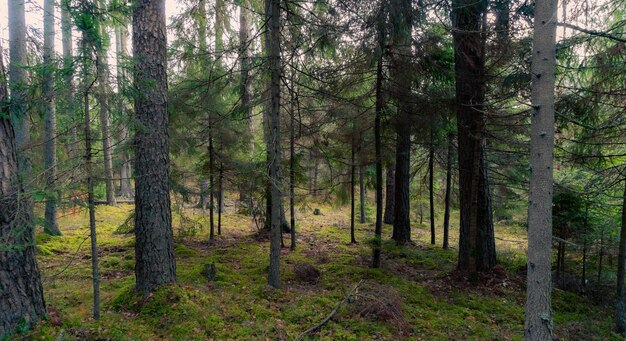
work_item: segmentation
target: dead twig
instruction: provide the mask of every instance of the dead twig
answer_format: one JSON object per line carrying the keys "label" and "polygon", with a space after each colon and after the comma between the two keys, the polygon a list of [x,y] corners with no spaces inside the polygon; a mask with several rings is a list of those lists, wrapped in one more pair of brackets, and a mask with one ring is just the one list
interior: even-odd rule
{"label": "dead twig", "polygon": [[361,285],[364,280],[360,280],[352,290],[347,293],[343,300],[338,303],[328,316],[321,321],[321,322],[314,326],[308,329],[299,335],[297,339],[302,339],[302,337],[315,331],[319,329],[333,318],[339,310],[341,306],[348,302]]}

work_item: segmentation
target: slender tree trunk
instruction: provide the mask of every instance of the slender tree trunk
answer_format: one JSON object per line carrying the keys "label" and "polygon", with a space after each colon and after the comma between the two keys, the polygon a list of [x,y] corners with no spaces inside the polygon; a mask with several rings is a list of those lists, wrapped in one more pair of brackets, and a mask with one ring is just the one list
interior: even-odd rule
{"label": "slender tree trunk", "polygon": [[93,306],[92,315],[95,320],[99,319],[100,315],[99,277],[98,262],[97,239],[95,215],[94,192],[93,163],[92,165],[92,148],[91,123],[89,103],[89,93],[91,86],[91,81],[89,75],[89,63],[88,65],[90,51],[88,47],[88,33],[83,31],[82,49],[84,54],[83,77],[83,104],[85,153],[84,157],[85,161],[85,171],[86,175],[88,200],[89,222],[91,248],[92,270],[93,300]]}
{"label": "slender tree trunk", "polygon": [[484,103],[486,87],[485,76],[485,29],[483,25],[487,7],[487,0],[454,0],[452,12],[454,28],[453,32],[455,55],[456,105],[458,136],[460,207],[460,229],[458,267],[474,276],[477,271],[485,271],[490,269],[496,264],[495,241],[492,217],[484,134],[485,126]]}
{"label": "slender tree trunk", "polygon": [[223,209],[223,165],[221,162],[219,167],[218,182],[218,222],[217,227],[218,235],[221,235],[221,224]]}
{"label": "slender tree trunk", "polygon": [[[30,122],[28,116],[28,100],[27,90],[29,85],[28,74],[25,67],[28,67],[26,45],[26,33],[24,1],[16,0],[8,1],[9,41],[9,88],[11,95],[11,99],[9,103],[9,111],[12,119],[16,145],[19,171],[19,180],[23,190],[27,195],[31,195],[32,187],[30,183],[32,166],[28,151],[30,147]],[[23,209],[28,212],[31,217],[33,214],[32,201],[26,199]]]}
{"label": "slender tree trunk", "polygon": [[429,150],[429,193],[430,215],[431,242],[432,246],[436,244],[435,227],[435,221],[434,198],[434,145],[432,127],[431,130],[431,144]]}
{"label": "slender tree trunk", "polygon": [[254,134],[253,127],[251,97],[252,99],[252,83],[250,77],[251,62],[250,51],[250,46],[251,42],[250,35],[250,16],[248,7],[249,5],[248,0],[240,0],[239,30],[240,68],[240,78],[241,106],[246,119],[247,125],[250,148],[250,153],[252,154],[254,150]]}
{"label": "slender tree trunk", "polygon": [[56,142],[57,140],[54,89],[54,47],[55,31],[54,0],[46,0],[44,3],[44,40],[43,53],[44,73],[43,77],[44,117],[44,176],[46,183],[45,224],[44,230],[49,234],[54,235],[61,235],[58,223],[57,205],[58,199],[58,189],[56,188],[57,170]]}
{"label": "slender tree trunk", "polygon": [[[22,209],[31,205],[27,202],[31,200],[29,196],[25,195],[20,185],[19,176],[16,139],[12,122],[6,106],[1,106],[0,111],[0,177],[0,235],[2,239],[2,247],[0,247],[0,287],[2,291],[0,298],[0,339],[8,338],[15,332],[18,327],[30,327],[46,316],[46,309],[40,277],[35,256],[36,252],[33,219],[31,211]],[[0,102],[4,104],[7,100],[6,76],[2,57],[4,53],[0,53]]]}
{"label": "slender tree trunk", "polygon": [[625,185],[623,198],[622,219],[620,234],[618,257],[617,275],[616,294],[617,292],[616,313],[616,331],[623,335],[626,333],[626,318],[624,310],[626,297],[625,290],[626,260],[626,180]]}
{"label": "slender tree trunk", "polygon": [[376,164],[376,210],[375,233],[375,238],[373,252],[373,260],[372,264],[373,268],[379,268],[381,264],[382,222],[383,224],[383,174],[382,157],[381,134],[381,123],[383,111],[382,85],[383,83],[383,62],[382,57],[385,46],[384,37],[385,22],[384,17],[384,6],[381,6],[378,16],[378,41],[376,83],[375,119],[374,126],[375,152]]}
{"label": "slender tree trunk", "polygon": [[81,156],[79,151],[78,140],[78,127],[79,123],[77,119],[77,105],[74,93],[75,92],[74,79],[72,25],[70,14],[69,12],[70,0],[61,0],[61,25],[62,33],[63,61],[64,75],[63,80],[65,84],[62,89],[62,109],[64,114],[70,117],[70,125],[69,132],[70,136],[68,145],[69,155],[73,162],[77,162]]}
{"label": "slender tree trunk", "polygon": [[350,166],[351,174],[350,186],[351,200],[350,228],[351,243],[356,243],[355,236],[355,173],[356,169],[355,162],[355,144],[352,140],[351,147],[351,168]]}
{"label": "slender tree trunk", "polygon": [[[107,85],[109,80],[109,75],[107,61],[107,53],[104,47],[102,46],[97,49],[97,68],[99,89],[98,90],[98,102],[100,110],[100,118],[102,138],[102,143],[104,159],[104,164],[106,191],[106,195],[107,205],[117,206],[113,173],[112,150],[112,146],[110,130],[110,117],[109,108],[108,89]],[[99,32],[101,39],[105,39],[106,34],[106,28],[101,21],[99,28]],[[104,3],[100,0],[100,4],[102,7]]]}
{"label": "slender tree trunk", "polygon": [[533,34],[533,48],[531,97],[533,112],[531,122],[531,171],[529,195],[528,230],[527,298],[526,303],[525,336],[526,340],[552,340],[553,330],[551,311],[551,297],[552,285],[551,270],[553,175],[554,122],[556,46],[557,0],[537,0],[535,10],[535,22]]}
{"label": "slender tree trunk", "polygon": [[601,230],[600,245],[598,264],[598,273],[597,278],[599,283],[601,281],[603,266],[604,246],[604,228]]}
{"label": "slender tree trunk", "polygon": [[213,134],[213,129],[211,120],[211,116],[209,113],[209,145],[208,149],[209,159],[209,205],[210,235],[209,240],[212,241],[214,240],[214,203],[214,157]]}
{"label": "slender tree trunk", "polygon": [[[295,123],[296,125],[295,115],[296,101],[295,90],[290,91],[291,98],[290,99],[291,106],[290,119],[290,158],[289,181],[290,216],[290,225],[291,241],[290,248],[292,251],[296,248],[295,215],[295,161],[296,163],[295,154]],[[292,73],[292,87],[295,87],[294,78]]]}
{"label": "slender tree trunk", "polygon": [[132,177],[131,156],[129,152],[128,142],[130,139],[130,134],[128,126],[126,123],[130,121],[131,111],[126,103],[125,98],[126,87],[129,81],[124,63],[128,56],[127,39],[128,41],[128,31],[126,22],[123,22],[115,27],[116,40],[117,64],[118,101],[118,110],[122,115],[123,119],[121,129],[120,139],[122,144],[120,154],[121,154],[120,183],[120,196],[126,199],[133,199],[133,191],[131,181]]}
{"label": "slender tree trunk", "polygon": [[269,118],[269,122],[270,154],[269,176],[271,183],[271,199],[272,203],[271,212],[270,255],[270,261],[268,281],[269,285],[275,288],[280,288],[281,284],[280,275],[281,223],[281,213],[282,193],[280,183],[280,155],[281,151],[280,144],[280,85],[281,71],[280,48],[280,0],[266,0],[266,22],[268,26],[266,42],[269,62],[270,76],[270,94],[271,106],[268,114]]}
{"label": "slender tree trunk", "polygon": [[386,180],[385,201],[384,224],[393,224],[394,219],[395,203],[395,164],[388,164],[386,168]]}
{"label": "slender tree trunk", "polygon": [[365,200],[366,196],[365,189],[365,168],[362,164],[359,167],[359,184],[360,206],[360,223],[362,224],[366,223],[365,208]]}
{"label": "slender tree trunk", "polygon": [[164,284],[176,282],[176,268],[173,250],[173,235],[171,219],[169,175],[169,146],[167,100],[167,78],[166,74],[167,56],[165,14],[165,0],[138,0],[134,2],[133,25],[133,48],[136,61],[134,69],[134,81],[137,95],[135,99],[136,120],[139,126],[135,135],[135,165],[136,175],[135,198],[135,222],[136,288],[142,292],[151,292]]}
{"label": "slender tree trunk", "polygon": [[449,235],[450,213],[451,200],[452,180],[452,173],[453,151],[453,140],[454,136],[453,133],[448,133],[448,149],[447,154],[446,177],[445,207],[444,220],[444,227],[443,248],[448,250],[449,246]]}

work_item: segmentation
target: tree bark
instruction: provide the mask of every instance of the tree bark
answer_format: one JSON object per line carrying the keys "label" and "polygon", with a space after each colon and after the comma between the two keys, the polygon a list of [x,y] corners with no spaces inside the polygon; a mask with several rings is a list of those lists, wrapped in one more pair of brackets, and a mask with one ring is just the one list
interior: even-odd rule
{"label": "tree bark", "polygon": [[527,296],[525,314],[525,340],[552,340],[553,330],[551,311],[551,299],[552,283],[551,272],[553,173],[555,97],[556,40],[557,0],[536,0],[533,39],[533,55],[531,71],[531,94],[532,108],[530,153],[531,171],[529,193],[528,230]]}
{"label": "tree bark", "polygon": [[435,221],[434,198],[434,144],[432,126],[431,129],[431,143],[429,149],[429,193],[430,215],[431,244],[434,245],[436,244],[435,228]]}
{"label": "tree bark", "polygon": [[62,89],[62,97],[61,101],[63,105],[62,108],[64,114],[69,116],[71,125],[69,129],[70,136],[68,146],[69,155],[73,163],[81,157],[78,144],[78,127],[79,123],[77,119],[77,105],[74,93],[75,92],[74,79],[72,25],[69,9],[71,0],[61,0],[61,21],[64,75],[63,80],[65,84]]}
{"label": "tree bark", "polygon": [[[98,85],[98,101],[100,112],[100,118],[102,139],[102,143],[104,159],[104,171],[106,190],[106,196],[107,204],[113,206],[117,205],[116,198],[113,171],[112,154],[110,128],[110,120],[108,90],[109,75],[107,61],[107,53],[104,47],[101,43],[97,50],[97,63]],[[107,34],[104,22],[99,22],[99,35],[101,40],[104,40]],[[100,0],[100,5],[104,7],[104,3]]]}
{"label": "tree bark", "polygon": [[251,40],[250,37],[250,16],[248,7],[249,5],[248,0],[240,0],[239,30],[240,68],[240,80],[241,104],[243,113],[246,120],[250,147],[251,156],[254,150],[254,132],[253,127],[251,97],[252,99],[252,83],[250,77],[251,62],[250,49]]}
{"label": "tree bark", "polygon": [[[30,207],[30,197],[25,195],[20,185],[19,177],[16,138],[13,126],[6,107],[2,106],[0,114],[0,168],[0,339],[5,339],[14,333],[19,326],[30,327],[46,316],[46,309],[40,277],[35,256],[36,252],[32,211],[23,209]],[[4,104],[7,100],[6,78],[2,54],[0,52],[0,102]],[[18,1],[9,1],[10,4]]]}
{"label": "tree bark", "polygon": [[[296,162],[295,155],[295,126],[296,122],[295,118],[296,110],[296,97],[295,88],[292,88],[290,92],[291,97],[290,100],[291,107],[290,116],[290,158],[289,181],[290,216],[290,225],[291,241],[290,248],[292,251],[296,249],[295,212],[295,166]],[[292,87],[295,87],[293,72],[291,81]]]}
{"label": "tree bark", "polygon": [[[28,116],[28,100],[27,90],[29,85],[28,74],[25,67],[28,67],[26,45],[26,33],[24,1],[18,0],[8,1],[9,41],[9,88],[11,95],[11,99],[9,103],[9,111],[12,118],[16,144],[19,172],[19,180],[25,193],[30,194],[32,187],[26,179],[30,179],[32,167],[28,151],[30,147],[30,122]],[[23,207],[32,217],[33,213],[32,201],[27,200],[23,203],[28,206]]]}
{"label": "tree bark", "polygon": [[128,34],[127,23],[124,21],[115,27],[116,41],[117,63],[118,102],[118,110],[121,114],[123,119],[121,129],[120,139],[121,145],[120,191],[119,195],[123,198],[128,199],[133,199],[133,192],[131,180],[132,176],[131,156],[127,144],[130,138],[130,131],[126,122],[130,121],[131,111],[125,99],[126,87],[129,81],[126,69],[123,64],[128,57],[128,47],[127,49]]}
{"label": "tree bark", "polygon": [[624,335],[626,331],[626,316],[624,311],[626,298],[625,289],[626,261],[626,181],[625,179],[624,189],[622,215],[620,235],[618,257],[616,291],[617,295],[616,310],[616,331],[621,334]]}
{"label": "tree bark", "polygon": [[209,137],[208,135],[209,143],[208,151],[209,157],[209,211],[210,231],[210,235],[209,240],[213,242],[215,233],[214,232],[214,200],[214,167],[215,159],[213,141],[213,130],[211,113],[209,113]]}
{"label": "tree bark", "polygon": [[487,0],[454,0],[452,14],[454,27],[453,36],[455,53],[456,103],[458,138],[460,205],[460,229],[458,267],[474,276],[477,271],[490,270],[496,264],[495,241],[492,217],[487,164],[485,154],[485,139],[484,134],[485,126],[484,103],[486,87],[485,78],[485,37],[483,24],[487,6]]}
{"label": "tree bark", "polygon": [[355,165],[355,144],[352,140],[351,147],[351,161],[350,170],[351,174],[350,181],[351,208],[350,219],[350,229],[351,243],[356,243],[355,236],[355,170],[356,166]]}
{"label": "tree bark", "polygon": [[453,151],[453,140],[454,136],[451,131],[448,135],[448,149],[447,154],[446,177],[445,207],[444,220],[444,225],[443,248],[448,250],[449,246],[449,236],[450,214],[451,199],[452,183],[452,173]]}
{"label": "tree bark", "polygon": [[223,209],[223,165],[224,164],[220,163],[218,177],[218,206],[217,204],[218,211],[218,218],[217,231],[218,235],[221,235],[221,224]]}
{"label": "tree bark", "polygon": [[270,75],[270,82],[269,86],[271,106],[268,113],[269,123],[269,142],[268,147],[270,151],[269,177],[271,182],[271,199],[272,203],[271,210],[270,255],[270,262],[268,280],[268,284],[275,288],[280,288],[281,284],[280,275],[280,268],[281,230],[282,198],[280,170],[280,156],[281,151],[280,144],[280,85],[281,71],[280,48],[280,0],[265,0],[267,35],[266,41]]}
{"label": "tree bark", "polygon": [[366,223],[365,202],[366,197],[365,188],[365,168],[362,164],[359,167],[359,184],[360,206],[360,221],[361,225]]}
{"label": "tree bark", "polygon": [[412,27],[413,17],[412,0],[391,0],[391,20],[392,32],[391,41],[396,48],[393,52],[391,60],[394,83],[393,92],[398,105],[398,114],[396,120],[396,130],[397,138],[396,145],[395,196],[393,230],[393,238],[397,244],[403,244],[411,240],[410,212],[410,198],[409,194],[410,174],[411,130],[410,106],[411,84],[410,72],[406,72],[406,68],[409,67],[412,43]]}
{"label": "tree bark", "polygon": [[395,202],[395,164],[388,164],[386,168],[386,180],[385,201],[384,224],[393,224],[394,220]]}
{"label": "tree bark", "polygon": [[44,143],[44,176],[46,184],[45,217],[45,222],[44,231],[49,234],[58,236],[62,234],[59,228],[57,207],[58,197],[58,189],[56,188],[57,170],[56,141],[57,141],[56,122],[55,100],[54,95],[54,47],[55,31],[54,0],[46,0],[44,3],[44,34],[43,57],[44,68],[43,81],[43,89]]}
{"label": "tree bark", "polygon": [[373,268],[379,268],[381,264],[382,225],[383,221],[383,176],[381,130],[381,125],[383,110],[382,85],[383,83],[383,53],[385,48],[384,35],[385,30],[384,9],[384,5],[382,5],[378,14],[377,41],[378,45],[377,58],[376,83],[375,115],[374,130],[376,167],[376,210],[375,233],[375,238],[373,252],[373,260],[372,264]]}
{"label": "tree bark", "polygon": [[[91,124],[89,100],[89,93],[93,83],[89,75],[90,73],[91,49],[88,31],[84,30],[82,33],[82,40],[81,44],[84,62],[83,63],[83,116],[84,120],[83,124],[85,145],[84,164],[86,176],[88,201],[89,222],[92,268],[93,307],[92,314],[93,318],[97,320],[100,316],[100,285],[98,263],[97,240],[95,214],[94,191],[94,183],[92,157],[92,145]],[[87,1],[83,1],[83,8],[87,11]]]}
{"label": "tree bark", "polygon": [[136,120],[139,126],[135,136],[135,164],[136,176],[135,199],[135,221],[136,289],[141,292],[152,292],[162,285],[176,281],[176,268],[173,250],[173,235],[171,217],[169,175],[169,146],[167,100],[167,78],[166,74],[167,56],[165,13],[165,0],[137,0],[134,5],[133,22],[133,48],[136,59],[134,70],[134,82],[136,90],[135,104]]}

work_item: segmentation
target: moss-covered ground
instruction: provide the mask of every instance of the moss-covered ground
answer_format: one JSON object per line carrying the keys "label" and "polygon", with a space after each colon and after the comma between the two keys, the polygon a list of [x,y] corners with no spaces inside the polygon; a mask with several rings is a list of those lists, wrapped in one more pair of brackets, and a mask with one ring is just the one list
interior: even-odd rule
{"label": "moss-covered ground", "polygon": [[[383,268],[370,269],[373,223],[357,224],[357,244],[350,244],[348,209],[324,204],[311,204],[298,210],[298,248],[294,251],[284,248],[281,256],[283,288],[275,291],[266,285],[269,243],[258,236],[256,226],[249,217],[235,213],[231,206],[223,217],[222,234],[212,243],[208,242],[207,214],[197,210],[184,210],[186,217],[206,227],[198,231],[180,230],[185,224],[174,210],[178,284],[165,287],[146,297],[134,293],[134,237],[116,232],[132,211],[132,205],[97,206],[97,216],[101,282],[102,317],[98,322],[91,318],[92,301],[91,266],[86,212],[64,212],[61,218],[63,237],[52,237],[39,233],[37,237],[38,256],[49,314],[48,319],[23,336],[34,339],[49,340],[97,339],[102,340],[223,340],[228,339],[253,340],[298,339],[303,331],[323,320],[356,284],[361,282],[360,292],[342,306],[330,322],[302,339],[347,340],[475,340],[519,340],[523,338],[525,229],[517,225],[496,226],[500,268],[473,284],[455,272],[458,218],[452,220],[451,250],[441,249],[441,221],[437,221],[437,246],[430,246],[428,228],[416,221],[413,231],[414,245],[399,247],[390,242],[383,242]],[[611,331],[613,308],[595,304],[585,297],[554,289],[554,314],[556,335],[561,339],[607,340],[620,338]],[[316,283],[303,282],[294,271],[294,266],[306,262],[320,270],[321,276]],[[201,273],[208,262],[217,265],[216,281],[207,281]],[[320,208],[322,215],[312,215],[312,208]],[[388,239],[391,227],[385,225],[384,234]],[[285,243],[289,246],[289,235],[285,234]]]}

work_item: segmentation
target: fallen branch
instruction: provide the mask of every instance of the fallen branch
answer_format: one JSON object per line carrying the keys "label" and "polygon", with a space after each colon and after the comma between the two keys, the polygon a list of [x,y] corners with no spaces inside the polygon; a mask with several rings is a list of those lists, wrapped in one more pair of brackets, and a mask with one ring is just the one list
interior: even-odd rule
{"label": "fallen branch", "polygon": [[297,339],[301,339],[304,336],[313,332],[317,330],[331,320],[338,311],[342,305],[349,301],[354,294],[360,286],[364,280],[360,280],[352,290],[347,293],[343,300],[338,303],[328,316],[316,325],[308,329],[299,335]]}

